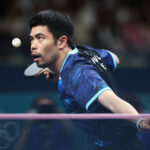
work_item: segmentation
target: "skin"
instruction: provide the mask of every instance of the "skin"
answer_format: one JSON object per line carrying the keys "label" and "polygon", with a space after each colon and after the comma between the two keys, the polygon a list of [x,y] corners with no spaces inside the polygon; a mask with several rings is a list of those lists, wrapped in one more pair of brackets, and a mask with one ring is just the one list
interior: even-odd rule
{"label": "skin", "polygon": [[51,32],[49,31],[47,26],[36,26],[32,28],[30,34],[31,48],[31,54],[33,57],[35,56],[39,56],[38,58],[34,58],[34,63],[35,61],[39,67],[47,67],[53,71],[54,72],[58,74],[60,70],[62,64],[67,54],[70,49],[67,44],[67,36],[61,36],[55,43],[55,41]]}
{"label": "skin", "polygon": [[[51,32],[49,31],[47,26],[43,26],[39,25],[40,26],[36,26],[31,29],[30,37],[31,43],[31,54],[34,58],[35,63],[36,62],[39,67],[47,67],[51,70],[56,73],[55,78],[52,80],[58,80],[59,73],[63,62],[68,52],[72,50],[67,46],[67,36],[64,35],[60,37],[56,42]],[[138,113],[134,107],[133,107],[128,103],[116,95],[113,91],[110,90],[106,90],[98,96],[98,100],[101,104],[114,113],[131,114],[139,115],[138,114]],[[144,130],[149,130],[150,132],[150,119],[146,119],[140,122],[140,127]],[[44,73],[47,79],[51,78],[50,72],[46,72]],[[118,57],[114,54],[113,54],[116,62],[118,65],[119,61]],[[132,120],[135,124],[137,122],[137,118]],[[34,56],[40,56],[36,58]]]}

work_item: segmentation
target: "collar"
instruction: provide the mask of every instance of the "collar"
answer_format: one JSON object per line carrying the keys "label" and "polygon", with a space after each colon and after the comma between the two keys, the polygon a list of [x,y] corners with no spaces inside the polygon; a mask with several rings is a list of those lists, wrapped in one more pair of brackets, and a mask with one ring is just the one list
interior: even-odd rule
{"label": "collar", "polygon": [[61,67],[60,72],[61,73],[65,64],[67,60],[70,55],[75,54],[78,52],[78,49],[75,47],[72,51],[68,52],[63,62]]}

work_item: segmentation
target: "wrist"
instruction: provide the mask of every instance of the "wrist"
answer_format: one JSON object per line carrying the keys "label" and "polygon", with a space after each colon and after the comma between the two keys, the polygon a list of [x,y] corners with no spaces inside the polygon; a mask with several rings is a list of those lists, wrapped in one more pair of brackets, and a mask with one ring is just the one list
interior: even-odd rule
{"label": "wrist", "polygon": [[136,123],[136,128],[137,126],[138,131],[142,131],[141,127],[140,126],[141,122],[146,119],[144,118],[140,118],[142,119],[138,119]]}

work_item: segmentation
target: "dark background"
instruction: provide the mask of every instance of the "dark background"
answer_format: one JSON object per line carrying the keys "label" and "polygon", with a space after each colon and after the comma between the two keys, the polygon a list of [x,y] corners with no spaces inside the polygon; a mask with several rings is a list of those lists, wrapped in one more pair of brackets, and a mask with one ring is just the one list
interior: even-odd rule
{"label": "dark background", "polygon": [[[117,70],[114,73],[115,78],[119,86],[121,93],[126,97],[132,96],[136,97],[136,101],[140,101],[144,112],[146,111],[150,111],[149,100],[150,90],[149,86],[150,62],[150,16],[149,18],[150,10],[150,1],[146,0],[96,0],[42,0],[12,0],[1,0],[0,3],[0,47],[0,76],[1,74],[0,83],[0,112],[27,112],[29,105],[33,98],[41,94],[47,94],[58,100],[57,91],[57,84],[47,82],[42,76],[38,79],[30,79],[23,76],[24,69],[30,64],[32,63],[32,59],[30,55],[29,28],[28,21],[31,16],[40,11],[47,9],[51,9],[63,11],[71,16],[75,29],[73,39],[73,44],[86,44],[98,48],[108,49],[120,57],[120,63]],[[18,48],[14,48],[11,43],[12,39],[16,37],[20,38],[22,41],[22,45]]]}
{"label": "dark background", "polygon": [[[23,75],[24,71],[27,66],[32,63],[32,59],[30,55],[30,48],[29,35],[30,31],[28,25],[28,21],[30,17],[39,11],[47,9],[51,9],[63,11],[69,14],[72,18],[75,29],[73,40],[74,44],[86,44],[98,48],[108,49],[120,57],[120,63],[117,69],[113,74],[118,87],[120,96],[129,102],[141,113],[150,113],[150,79],[149,81],[150,73],[150,16],[149,18],[150,10],[150,0],[31,0],[1,0],[0,3],[0,78],[0,113],[29,113],[33,100],[39,96],[47,96],[53,99],[63,111],[63,108],[59,100],[57,90],[57,83],[47,81],[43,76],[36,78],[28,78]],[[74,139],[76,139],[74,146],[77,150],[90,148],[86,139],[82,137],[82,132],[75,128],[74,132],[75,134]],[[17,37],[21,39],[22,43],[21,47],[17,48],[14,48],[11,43],[13,38]],[[13,140],[7,150],[13,149],[12,145],[14,142]],[[0,141],[3,137],[2,134],[4,130],[0,130]],[[1,119],[0,123],[4,124]],[[1,141],[0,146],[3,146]]]}

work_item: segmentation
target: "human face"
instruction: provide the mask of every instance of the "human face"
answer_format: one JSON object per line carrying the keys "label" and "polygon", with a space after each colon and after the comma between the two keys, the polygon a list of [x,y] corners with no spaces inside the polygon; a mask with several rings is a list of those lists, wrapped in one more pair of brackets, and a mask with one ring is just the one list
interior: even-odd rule
{"label": "human face", "polygon": [[59,57],[58,48],[57,49],[57,44],[55,44],[54,38],[51,32],[49,31],[47,26],[43,26],[39,25],[32,28],[30,33],[31,49],[31,54],[33,57],[34,62],[36,62],[39,67],[48,67],[54,64]]}

